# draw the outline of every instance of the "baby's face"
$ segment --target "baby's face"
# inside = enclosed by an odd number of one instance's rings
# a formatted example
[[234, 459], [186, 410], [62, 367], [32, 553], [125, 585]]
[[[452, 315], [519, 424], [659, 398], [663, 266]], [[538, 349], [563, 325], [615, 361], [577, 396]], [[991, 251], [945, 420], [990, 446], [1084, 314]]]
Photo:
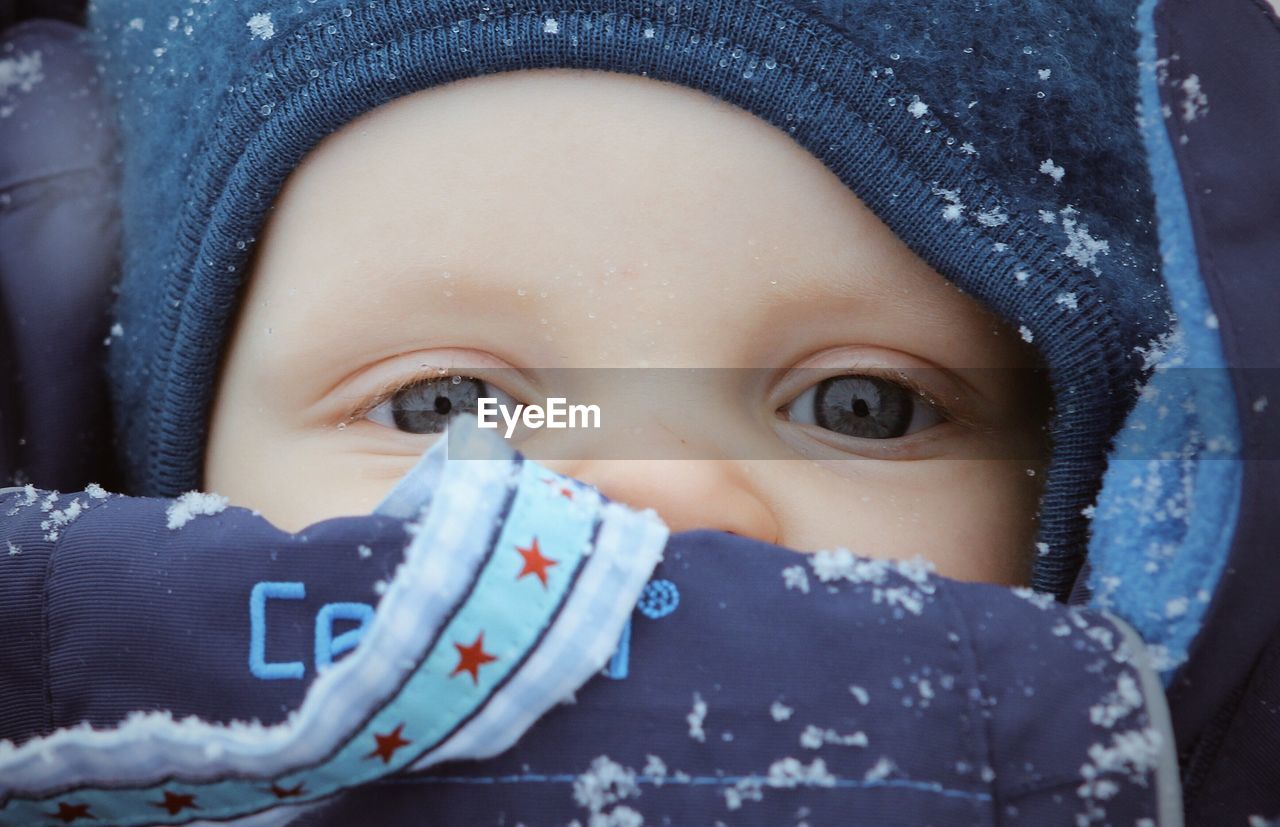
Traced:
[[[292, 530], [334, 516], [368, 513], [436, 438], [446, 410], [479, 393], [512, 405], [562, 397], [626, 419], [645, 450], [620, 452], [618, 432], [527, 431], [518, 446], [536, 459], [558, 440], [574, 439], [574, 450], [544, 463], [630, 505], [654, 508], [675, 531], [711, 527], [807, 551], [843, 546], [868, 556], [929, 559], [948, 577], [1010, 583], [1027, 581], [1047, 451], [1045, 390], [1030, 374], [1036, 354], [1017, 334], [923, 263], [826, 168], [776, 127], [693, 89], [619, 73], [542, 69], [468, 79], [397, 100], [350, 124], [317, 147], [291, 177], [260, 240], [252, 278], [223, 369], [211, 423], [204, 485]], [[634, 384], [660, 367], [760, 370], [691, 370], [694, 385], [682, 393], [634, 393]], [[903, 385], [895, 370], [923, 385], [925, 397]]]

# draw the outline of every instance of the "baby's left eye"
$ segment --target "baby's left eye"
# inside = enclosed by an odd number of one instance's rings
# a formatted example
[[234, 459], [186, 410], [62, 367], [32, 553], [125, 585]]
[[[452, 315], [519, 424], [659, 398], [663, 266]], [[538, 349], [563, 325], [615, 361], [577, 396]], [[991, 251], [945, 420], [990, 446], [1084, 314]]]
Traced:
[[903, 385], [879, 377], [860, 375], [842, 375], [828, 378], [809, 387], [781, 410], [791, 422], [813, 424], [846, 436], [867, 439], [893, 439], [923, 430], [946, 419], [936, 408]]

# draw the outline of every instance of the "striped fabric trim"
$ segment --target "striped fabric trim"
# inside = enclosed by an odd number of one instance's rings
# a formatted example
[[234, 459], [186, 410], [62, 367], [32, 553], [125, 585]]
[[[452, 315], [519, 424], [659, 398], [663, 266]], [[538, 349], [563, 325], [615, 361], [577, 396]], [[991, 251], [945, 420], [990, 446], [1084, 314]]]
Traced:
[[[483, 757], [506, 749], [551, 705], [574, 691], [604, 664], [665, 543], [668, 531], [652, 512], [637, 513], [606, 501], [598, 492], [523, 459], [494, 435], [473, 429], [451, 440], [441, 439], [379, 508], [402, 516], [414, 506], [413, 488], [430, 504], [414, 527], [415, 535], [358, 649], [315, 679], [300, 709], [280, 726], [217, 725], [160, 714], [137, 715], [113, 730], [73, 728], [0, 752], [0, 824], [82, 818], [102, 824], [170, 824], [242, 818], [283, 806], [295, 807], [414, 766], [421, 769], [448, 758]], [[444, 461], [448, 445], [487, 459]]]

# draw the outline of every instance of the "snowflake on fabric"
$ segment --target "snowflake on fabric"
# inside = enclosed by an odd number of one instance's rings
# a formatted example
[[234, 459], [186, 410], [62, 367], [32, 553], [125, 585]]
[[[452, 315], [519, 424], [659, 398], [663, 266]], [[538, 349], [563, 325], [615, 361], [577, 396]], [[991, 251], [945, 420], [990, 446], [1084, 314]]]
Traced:
[[181, 528], [198, 516], [211, 516], [222, 512], [229, 506], [229, 499], [214, 493], [206, 493], [195, 491], [191, 491], [182, 495], [169, 505], [166, 511], [167, 523], [167, 529], [176, 530]]
[[269, 40], [275, 35], [275, 29], [271, 14], [268, 12], [263, 12], [252, 15], [246, 23], [246, 25], [250, 31], [252, 39]]

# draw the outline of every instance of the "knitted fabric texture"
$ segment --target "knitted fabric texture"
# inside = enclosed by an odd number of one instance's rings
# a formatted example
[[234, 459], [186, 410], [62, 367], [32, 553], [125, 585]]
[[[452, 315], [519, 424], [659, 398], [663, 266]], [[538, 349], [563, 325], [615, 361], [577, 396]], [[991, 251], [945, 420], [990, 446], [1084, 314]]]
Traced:
[[1051, 425], [1054, 448], [1042, 498], [1034, 586], [1066, 596], [1084, 559], [1089, 524], [1082, 512], [1099, 490], [1109, 443], [1135, 399], [1145, 348], [1170, 321], [1155, 252], [1151, 194], [1135, 112], [1137, 88], [1132, 2], [947, 0], [922, 4], [872, 0], [722, 0], [651, 5], [635, 0], [589, 0], [583, 3], [398, 0], [197, 0], [173, 7], [142, 0], [91, 3], [90, 21], [105, 78], [116, 99], [122, 143], [123, 272], [116, 314], [124, 333], [111, 345], [110, 364], [121, 456], [134, 494], [174, 495], [199, 486], [214, 384], [257, 234], [288, 174], [323, 137], [379, 104], [419, 90], [475, 75], [544, 67], [618, 71], [682, 84], [723, 99], [781, 128], [827, 166], [930, 266], [1029, 335], [1044, 359], [1056, 398]]

